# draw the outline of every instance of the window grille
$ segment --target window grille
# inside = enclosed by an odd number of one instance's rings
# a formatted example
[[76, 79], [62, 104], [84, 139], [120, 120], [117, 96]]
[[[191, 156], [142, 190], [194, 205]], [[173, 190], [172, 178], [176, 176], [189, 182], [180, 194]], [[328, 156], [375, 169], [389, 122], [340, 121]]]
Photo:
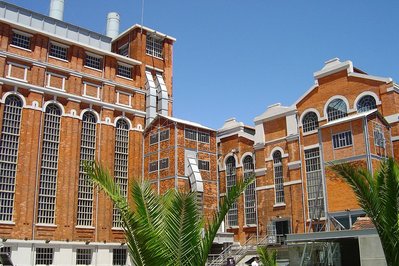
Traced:
[[197, 138], [197, 132], [194, 130], [189, 129], [185, 129], [185, 138], [191, 140], [195, 140], [196, 142]]
[[205, 143], [209, 143], [210, 137], [211, 136], [207, 133], [202, 132], [198, 132], [198, 141]]
[[315, 148], [313, 149], [305, 150], [305, 155], [306, 177], [306, 181], [308, 204], [308, 208], [309, 218], [313, 219], [317, 217], [324, 217], [324, 195], [322, 183], [322, 175], [320, 159], [320, 155], [319, 148]]
[[164, 158], [163, 160], [162, 158], [159, 162], [159, 169], [165, 169], [169, 167], [169, 166], [168, 162], [169, 164], [168, 158]]
[[150, 162], [149, 165], [149, 172], [153, 172], [158, 170], [158, 161], [152, 161], [154, 162]]
[[336, 134], [332, 135], [333, 145], [334, 149], [350, 146], [352, 145], [352, 135], [351, 131], [345, 131], [347, 132], [343, 132]]
[[199, 170], [202, 170], [209, 171], [210, 169], [209, 161], [202, 160], [198, 160], [198, 166]]
[[163, 56], [163, 40], [155, 36], [147, 35], [146, 42], [146, 54], [149, 55], [160, 58], [164, 57]]
[[54, 252], [53, 248], [36, 248], [36, 256], [35, 265], [52, 265], [53, 263]]
[[125, 249], [113, 249], [113, 264], [111, 265], [117, 265], [119, 266], [126, 265], [127, 257], [127, 250]]
[[342, 99], [333, 99], [329, 104], [327, 108], [328, 120], [328, 121], [332, 121], [347, 116], [347, 107], [345, 103]]
[[77, 218], [77, 225], [84, 226], [92, 226], [93, 198], [93, 186], [84, 170], [84, 161], [95, 161], [96, 137], [96, 118], [94, 114], [90, 112], [85, 112], [83, 116], [82, 123], [81, 136], [80, 159], [79, 177], [78, 184], [78, 195]]
[[20, 128], [22, 112], [22, 101], [17, 95], [11, 95], [6, 98], [4, 107], [3, 116], [2, 129], [0, 141], [0, 221], [13, 221], [13, 214], [14, 198], [17, 163], [19, 140]]
[[374, 134], [374, 142], [376, 146], [380, 147], [385, 148], [385, 138], [384, 136], [382, 127], [380, 125], [376, 125], [374, 129], [373, 136]]
[[302, 121], [303, 130], [304, 134], [305, 132], [309, 132], [317, 129], [319, 125], [318, 122], [318, 117], [315, 112], [308, 112], [304, 117]]
[[150, 145], [152, 145], [158, 143], [158, 132], [151, 134], [150, 135]]
[[374, 97], [370, 95], [365, 95], [358, 101], [357, 105], [357, 109], [359, 113], [364, 112], [375, 109], [377, 108], [376, 103], [376, 101]]
[[[245, 214], [245, 220], [246, 224], [256, 224], [256, 209], [255, 186], [256, 188], [255, 182], [253, 182], [246, 188], [245, 193], [245, 208], [244, 206]], [[251, 177], [254, 173], [254, 167], [253, 160], [251, 156], [246, 156], [244, 159], [244, 178], [245, 180]]]
[[[236, 165], [234, 157], [230, 156], [226, 161], [226, 183], [227, 193], [229, 193], [229, 191], [235, 184], [236, 186]], [[237, 202], [234, 202], [230, 210], [229, 211], [227, 216], [228, 226], [237, 226], [238, 224], [238, 209]]]
[[76, 265], [91, 265], [92, 259], [92, 249], [77, 249], [76, 252]]
[[68, 48], [52, 43], [50, 45], [50, 50], [49, 55], [60, 59], [67, 60]]
[[16, 32], [13, 32], [12, 41], [12, 45], [13, 45], [26, 49], [30, 50], [31, 48], [31, 43], [30, 45], [31, 38], [30, 36], [21, 34]]
[[133, 67], [129, 66], [118, 64], [117, 69], [117, 75], [131, 79], [132, 77], [132, 68]]
[[[114, 170], [115, 182], [118, 187], [119, 185], [121, 195], [127, 198], [128, 184], [128, 155], [129, 133], [129, 126], [127, 121], [123, 119], [119, 119], [116, 126], [115, 143], [115, 151]], [[113, 207], [113, 227], [119, 228], [121, 227], [120, 214], [117, 208]]]
[[0, 253], [5, 254], [11, 255], [11, 247], [9, 246], [4, 246], [0, 248]]
[[160, 130], [159, 136], [160, 134], [160, 141], [164, 141], [169, 139], [169, 129], [161, 131]]
[[86, 54], [85, 61], [85, 66], [100, 70], [102, 69], [102, 58], [97, 56], [91, 56], [93, 55]]
[[120, 55], [128, 57], [128, 52], [129, 48], [128, 50], [129, 46], [127, 42], [126, 44], [125, 44], [118, 48], [118, 54], [120, 54]]
[[275, 201], [277, 204], [280, 203], [284, 203], [285, 201], [284, 191], [283, 176], [282, 156], [280, 151], [275, 151], [273, 155], [273, 163], [274, 173], [275, 193]]
[[46, 108], [44, 116], [42, 151], [41, 166], [40, 181], [38, 201], [38, 209], [37, 222], [45, 224], [54, 224], [55, 222], [56, 184], [57, 186], [58, 158], [59, 142], [60, 134], [61, 110], [56, 104], [49, 104]]

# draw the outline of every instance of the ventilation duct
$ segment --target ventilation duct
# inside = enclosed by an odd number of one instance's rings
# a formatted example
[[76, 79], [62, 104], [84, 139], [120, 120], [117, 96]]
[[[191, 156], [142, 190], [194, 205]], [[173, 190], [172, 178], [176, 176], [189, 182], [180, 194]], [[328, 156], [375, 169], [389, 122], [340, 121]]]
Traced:
[[157, 73], [156, 76], [155, 84], [157, 89], [158, 103], [158, 105], [157, 112], [162, 115], [168, 116], [168, 94], [166, 86], [164, 81], [162, 75]]
[[111, 38], [114, 39], [119, 35], [119, 32], [120, 18], [119, 14], [115, 12], [110, 12], [109, 14], [108, 12], [107, 18], [106, 35]]
[[155, 118], [157, 114], [156, 108], [157, 104], [156, 101], [158, 100], [156, 99], [157, 95], [156, 88], [151, 72], [147, 71], [145, 71], [146, 79], [147, 77], [146, 88], [147, 91], [146, 96], [146, 125], [149, 125]]
[[63, 20], [64, 10], [64, 0], [51, 0], [50, 5], [50, 7], [49, 16], [55, 19], [62, 20]]

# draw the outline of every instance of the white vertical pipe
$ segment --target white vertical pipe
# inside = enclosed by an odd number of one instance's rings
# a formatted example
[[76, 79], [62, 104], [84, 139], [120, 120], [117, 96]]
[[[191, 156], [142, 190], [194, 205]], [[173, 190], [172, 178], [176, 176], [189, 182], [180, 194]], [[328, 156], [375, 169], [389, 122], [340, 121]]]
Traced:
[[62, 20], [63, 20], [64, 8], [64, 0], [51, 0], [50, 5], [50, 7], [49, 16], [55, 19]]
[[118, 13], [114, 12], [110, 12], [107, 16], [107, 22], [106, 35], [111, 38], [116, 38], [119, 34], [120, 17]]

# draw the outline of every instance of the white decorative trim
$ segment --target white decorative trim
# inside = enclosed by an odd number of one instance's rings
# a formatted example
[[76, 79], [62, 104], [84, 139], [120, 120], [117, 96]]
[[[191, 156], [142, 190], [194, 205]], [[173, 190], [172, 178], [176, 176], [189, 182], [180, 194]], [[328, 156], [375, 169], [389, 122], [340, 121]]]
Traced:
[[[7, 76], [5, 77], [9, 78], [25, 82], [27, 82], [27, 77], [29, 66], [24, 65], [8, 61], [7, 63], [8, 67]], [[15, 77], [11, 76], [12, 66], [21, 67], [19, 68], [24, 68], [24, 78], [22, 79]]]
[[[117, 90], [116, 93], [116, 104], [124, 106], [131, 107], [132, 103], [132, 100], [133, 94], [128, 93], [123, 91]], [[128, 105], [120, 103], [120, 94], [122, 94], [128, 96], [129, 105], [128, 103]]]
[[284, 186], [288, 186], [293, 185], [300, 184], [303, 182], [300, 180], [292, 180], [294, 181], [284, 182], [283, 184]]
[[399, 136], [394, 136], [390, 138], [392, 139], [391, 140], [392, 142], [397, 141], [399, 140]]
[[301, 115], [298, 122], [298, 126], [301, 127], [303, 126], [302, 119], [303, 121], [304, 116], [310, 112], [314, 112], [317, 116], [318, 117], [318, 121], [320, 121], [321, 116], [318, 110], [314, 108], [308, 108], [304, 110]]
[[226, 170], [226, 162], [229, 157], [232, 156], [234, 157], [236, 165], [236, 169], [237, 168], [242, 165], [238, 163], [240, 162], [239, 161], [237, 155], [231, 152], [227, 154], [226, 154], [224, 158], [223, 163], [220, 168], [222, 169], [219, 169], [223, 171]]
[[141, 124], [137, 124], [136, 127], [135, 127], [132, 129], [133, 131], [144, 132], [143, 126]]
[[301, 166], [301, 161], [298, 160], [298, 161], [289, 162], [288, 165], [288, 169], [292, 170], [297, 169], [299, 169]]
[[[49, 88], [58, 90], [65, 91], [65, 82], [67, 78], [67, 76], [62, 75], [47, 71], [46, 72], [46, 87]], [[53, 87], [51, 85], [51, 78], [52, 76], [57, 77], [62, 79], [62, 83], [61, 88]]]
[[375, 99], [377, 107], [379, 105], [381, 105], [381, 102], [377, 95], [377, 94], [373, 93], [375, 92], [369, 91], [363, 91], [363, 92], [359, 94], [356, 98], [354, 102], [353, 109], [358, 111], [357, 106], [358, 101], [364, 96], [370, 95], [371, 96]]
[[359, 73], [352, 72], [347, 75], [350, 76], [360, 78], [372, 80], [379, 81], [387, 83], [392, 82], [392, 78], [387, 78], [375, 76]]
[[280, 151], [281, 153], [282, 158], [287, 158], [289, 156], [286, 152], [285, 154], [284, 151], [281, 147], [277, 146], [273, 148], [270, 153], [269, 157], [264, 160], [267, 161], [272, 161], [273, 159], [273, 155], [275, 151]]
[[387, 116], [384, 117], [387, 122], [391, 124], [392, 123], [398, 122], [399, 120], [399, 113], [397, 113]]
[[55, 104], [60, 108], [61, 112], [61, 116], [65, 116], [66, 115], [64, 107], [62, 104], [55, 100], [51, 100], [47, 101], [43, 104], [42, 111], [45, 112], [47, 105], [51, 104]]
[[[83, 96], [96, 99], [100, 100], [100, 93], [102, 86], [97, 84], [92, 83], [84, 81], [83, 82]], [[92, 86], [97, 88], [97, 90], [96, 97], [88, 95], [87, 94], [87, 85]]]
[[269, 185], [257, 187], [256, 188], [255, 190], [258, 191], [263, 190], [274, 189], [275, 185], [274, 187], [274, 183], [273, 185]]
[[114, 121], [114, 127], [116, 127], [117, 123], [118, 120], [123, 119], [127, 121], [129, 125], [129, 130], [132, 130], [133, 128], [131, 121], [126, 117], [124, 116], [119, 116], [115, 118]]
[[86, 108], [86, 109], [81, 110], [80, 116], [78, 116], [81, 121], [83, 119], [83, 115], [87, 112], [90, 112], [94, 114], [96, 118], [96, 123], [99, 123], [101, 120], [99, 115], [94, 109], [90, 108]]
[[22, 35], [26, 37], [32, 38], [33, 36], [32, 34], [22, 31], [21, 31], [17, 29], [13, 28], [12, 31], [18, 34]]
[[246, 156], [250, 156], [253, 160], [253, 153], [251, 152], [245, 152], [241, 157], [240, 163], [242, 164], [240, 165], [244, 165], [244, 160]]
[[315, 148], [319, 148], [320, 146], [320, 144], [318, 143], [315, 144], [306, 146], [303, 147], [303, 150], [306, 150]]
[[284, 207], [286, 206], [286, 203], [275, 203], [273, 206], [273, 208]]
[[267, 170], [266, 168], [259, 168], [254, 170], [255, 174], [256, 177], [265, 175], [265, 174]]
[[26, 109], [27, 105], [26, 100], [24, 96], [18, 92], [16, 91], [11, 91], [4, 93], [2, 99], [1, 98], [1, 103], [5, 103], [5, 99], [10, 95], [14, 95], [18, 96], [21, 100], [23, 104], [23, 108], [24, 106]]

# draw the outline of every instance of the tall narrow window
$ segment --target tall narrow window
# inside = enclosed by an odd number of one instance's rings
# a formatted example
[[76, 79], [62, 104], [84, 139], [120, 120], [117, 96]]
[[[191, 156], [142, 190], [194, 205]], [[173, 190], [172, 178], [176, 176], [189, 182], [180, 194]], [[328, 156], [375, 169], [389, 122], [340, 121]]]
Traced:
[[320, 160], [320, 155], [319, 148], [315, 148], [313, 149], [305, 150], [306, 179], [307, 190], [308, 200], [308, 210], [310, 219], [314, 219], [320, 217], [324, 217], [324, 195], [322, 183], [322, 174]]
[[41, 166], [40, 181], [38, 201], [38, 207], [37, 222], [44, 224], [54, 224], [55, 222], [56, 187], [57, 182], [58, 162], [58, 155], [60, 134], [61, 110], [56, 104], [49, 104], [46, 108], [44, 115], [44, 117], [42, 151]]
[[[235, 184], [236, 186], [236, 165], [235, 160], [233, 156], [232, 156], [227, 159], [226, 164], [226, 183], [227, 193], [229, 193], [229, 191]], [[234, 202], [231, 208], [228, 213], [228, 226], [237, 226], [238, 224], [238, 207], [236, 202]]]
[[[246, 188], [245, 193], [245, 222], [247, 225], [252, 224], [256, 224], [256, 210], [255, 185], [256, 187], [255, 182], [253, 182]], [[245, 180], [249, 178], [253, 175], [254, 171], [254, 167], [253, 160], [251, 156], [246, 156], [244, 159], [244, 178]]]
[[361, 98], [360, 99], [357, 104], [357, 109], [359, 113], [364, 112], [375, 109], [377, 108], [376, 103], [376, 101], [374, 97], [370, 95], [366, 95]]
[[309, 132], [317, 129], [319, 125], [318, 124], [318, 117], [315, 112], [309, 112], [303, 117], [302, 124], [303, 128], [303, 132]]
[[341, 99], [333, 99], [328, 105], [327, 109], [328, 121], [332, 121], [347, 116], [347, 107], [345, 102]]
[[283, 177], [283, 176], [282, 156], [280, 151], [275, 151], [273, 154], [273, 163], [274, 173], [275, 193], [275, 200], [276, 204], [283, 203], [285, 202], [284, 192]]
[[95, 161], [96, 135], [96, 118], [94, 114], [90, 112], [85, 112], [83, 116], [82, 123], [81, 135], [80, 158], [79, 178], [78, 183], [78, 197], [77, 220], [77, 225], [82, 226], [92, 226], [93, 198], [93, 186], [89, 180], [83, 165], [85, 161]]
[[[127, 196], [128, 182], [128, 155], [129, 133], [129, 125], [125, 119], [119, 119], [116, 126], [115, 143], [115, 151], [114, 170], [115, 182], [120, 188], [121, 194], [125, 197]], [[120, 218], [121, 218], [119, 211], [114, 206], [113, 213], [113, 227], [120, 228], [121, 224]]]
[[15, 190], [15, 184], [18, 152], [20, 128], [22, 112], [22, 101], [17, 95], [11, 95], [6, 98], [4, 107], [2, 129], [0, 143], [0, 221], [12, 221], [13, 217], [14, 196]]

